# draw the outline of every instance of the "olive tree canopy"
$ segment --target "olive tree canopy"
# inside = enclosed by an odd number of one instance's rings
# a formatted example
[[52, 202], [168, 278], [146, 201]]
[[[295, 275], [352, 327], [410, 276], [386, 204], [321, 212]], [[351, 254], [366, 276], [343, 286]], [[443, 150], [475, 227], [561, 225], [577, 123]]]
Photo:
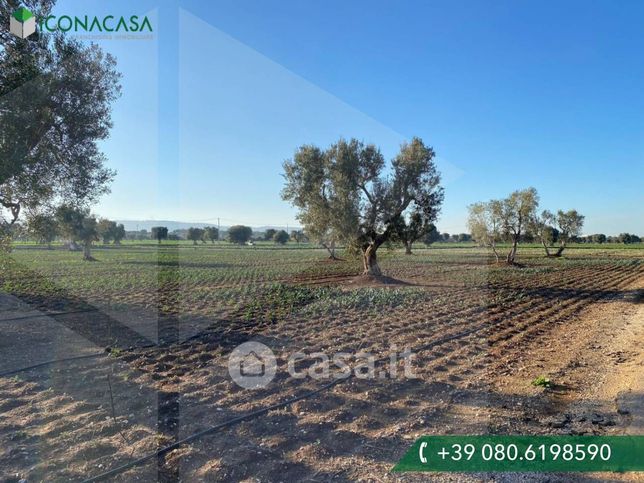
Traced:
[[79, 241], [83, 243], [84, 260], [90, 261], [94, 260], [91, 254], [91, 245], [93, 241], [99, 241], [98, 222], [94, 216], [90, 214], [89, 209], [85, 208], [79, 208], [69, 205], [62, 205], [56, 209], [56, 215], [55, 215], [63, 235], [68, 237], [70, 241], [70, 247]]
[[508, 264], [514, 264], [516, 259], [518, 244], [524, 234], [532, 221], [539, 203], [539, 197], [536, 189], [531, 187], [526, 189], [514, 191], [505, 199], [501, 201], [501, 222], [504, 233], [508, 236], [512, 244], [511, 248], [507, 255], [506, 260]]
[[412, 213], [418, 213], [423, 223], [429, 223], [437, 218], [443, 199], [443, 189], [439, 186], [440, 178], [433, 161], [434, 151], [418, 138], [413, 138], [411, 142], [403, 144], [387, 170], [384, 158], [376, 146], [352, 139], [348, 141], [341, 139], [324, 151], [314, 146], [309, 145], [300, 147], [293, 158], [284, 162], [284, 175], [287, 183], [281, 195], [299, 209], [298, 218], [309, 236], [334, 242], [340, 241], [357, 247], [362, 251], [364, 274], [379, 276], [381, 272], [376, 256], [377, 250], [382, 244], [394, 238], [401, 219], [408, 217]]
[[272, 241], [277, 231], [276, 229], [272, 229], [268, 228], [264, 233], [264, 240], [267, 241]]
[[213, 244], [219, 237], [219, 231], [217, 227], [205, 227], [204, 230], [204, 238], [210, 240]]
[[539, 201], [539, 197], [535, 187], [515, 191], [506, 198], [501, 200], [493, 200], [473, 204], [468, 207], [468, 227], [473, 237], [479, 244], [491, 247], [498, 262], [499, 256], [495, 243], [504, 239], [511, 243], [511, 247], [506, 256], [506, 263], [515, 264], [519, 242], [533, 222]]
[[468, 206], [468, 215], [467, 226], [473, 238], [479, 245], [490, 247], [493, 252], [497, 262], [499, 261], [499, 253], [496, 247], [496, 243], [502, 240], [503, 235], [502, 230], [502, 202], [498, 200], [492, 200], [488, 202], [479, 202]]
[[252, 235], [252, 228], [247, 226], [241, 225], [233, 225], [228, 230], [228, 240], [232, 243], [242, 245], [251, 239]]
[[335, 246], [348, 238], [346, 234], [354, 229], [358, 221], [358, 217], [351, 202], [342, 198], [336, 191], [331, 179], [333, 166], [326, 152], [313, 145], [304, 145], [297, 150], [292, 160], [284, 162], [284, 176], [286, 180], [286, 185], [282, 192], [282, 198], [289, 201], [299, 209], [298, 218], [301, 222], [308, 237], [323, 246], [329, 253], [329, 258], [336, 259]]
[[[59, 32], [52, 34], [37, 32], [26, 39], [21, 39], [3, 31], [1, 35], [0, 64], [0, 193], [0, 222], [5, 225], [14, 223], [24, 208], [35, 209], [58, 199], [65, 203], [84, 207], [108, 191], [108, 184], [115, 174], [104, 166], [105, 159], [98, 146], [98, 142], [106, 138], [111, 127], [111, 105], [120, 93], [119, 79], [115, 59], [94, 44], [86, 45]], [[46, 15], [50, 11], [53, 1], [25, 1], [27, 7], [38, 16]], [[0, 17], [6, 20], [19, 3], [11, 1], [0, 2]]]
[[205, 230], [200, 228], [192, 227], [190, 227], [187, 232], [187, 239], [193, 241], [193, 244], [196, 245], [197, 241], [201, 241], [205, 244], [204, 236], [205, 238]]
[[104, 244], [108, 244], [112, 240], [114, 240], [115, 234], [117, 230], [117, 223], [108, 219], [103, 218], [98, 220], [97, 229], [99, 238], [101, 238]]
[[55, 239], [59, 232], [58, 223], [53, 215], [46, 213], [37, 213], [30, 215], [27, 219], [27, 228], [29, 235], [33, 236], [40, 243], [46, 243], [50, 249], [51, 248], [51, 244]]
[[276, 244], [284, 245], [288, 242], [289, 238], [289, 237], [288, 233], [284, 230], [280, 230], [275, 233], [273, 240]]
[[[535, 216], [533, 224], [535, 233], [539, 238], [544, 247], [547, 256], [560, 257], [563, 253], [568, 242], [576, 237], [580, 236], [585, 217], [573, 209], [568, 211], [558, 210], [556, 215], [549, 211], [545, 210], [539, 216]], [[558, 240], [559, 246], [557, 250], [554, 254], [550, 253], [548, 246], [554, 242]], [[554, 236], [555, 232], [557, 235], [556, 240]]]
[[412, 244], [426, 235], [431, 228], [435, 228], [432, 222], [428, 219], [423, 217], [421, 213], [415, 211], [408, 216], [408, 219], [401, 215], [398, 219], [395, 229], [394, 238], [398, 241], [402, 242], [405, 248], [405, 252], [408, 256], [412, 254]]
[[151, 228], [151, 239], [156, 239], [160, 245], [162, 240], [167, 239], [168, 239], [168, 228], [164, 226], [157, 226]]
[[430, 224], [428, 228], [424, 237], [423, 242], [428, 246], [436, 242], [441, 240], [441, 236], [439, 232], [434, 224]]

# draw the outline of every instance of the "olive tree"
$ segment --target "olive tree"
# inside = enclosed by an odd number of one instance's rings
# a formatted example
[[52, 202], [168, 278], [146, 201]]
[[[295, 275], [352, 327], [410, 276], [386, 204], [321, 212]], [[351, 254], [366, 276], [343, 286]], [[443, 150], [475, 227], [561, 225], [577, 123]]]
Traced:
[[274, 237], [277, 232], [277, 230], [273, 229], [267, 229], [264, 233], [264, 240], [267, 241], [272, 241]]
[[98, 221], [97, 227], [98, 235], [102, 240], [104, 244], [108, 244], [114, 237], [117, 227], [116, 222], [103, 218]]
[[162, 240], [168, 239], [168, 228], [163, 226], [157, 226], [151, 228], [151, 239], [156, 239], [160, 245]]
[[[111, 105], [121, 92], [115, 59], [95, 44], [87, 45], [59, 31], [55, 33], [37, 32], [28, 39], [21, 39], [10, 34], [6, 28], [0, 34], [3, 43], [0, 52], [0, 190], [0, 224], [14, 224], [24, 208], [33, 210], [52, 205], [60, 200], [70, 204], [87, 205], [106, 192], [114, 173], [103, 165], [105, 160], [98, 144], [107, 137], [112, 126]], [[39, 17], [48, 15], [54, 2], [45, 0], [30, 0], [26, 5]], [[8, 19], [18, 2], [0, 2], [0, 17]]]
[[358, 222], [358, 218], [350, 201], [342, 198], [341, 194], [337, 193], [331, 179], [332, 165], [326, 152], [313, 145], [300, 146], [292, 160], [287, 160], [284, 164], [284, 176], [286, 180], [286, 185], [282, 192], [282, 198], [289, 201], [299, 209], [298, 217], [308, 238], [317, 242], [328, 251], [330, 259], [336, 260], [336, 246], [342, 240], [347, 238], [347, 234]]
[[107, 219], [102, 218], [98, 222], [97, 228], [99, 236], [102, 240], [103, 244], [107, 244], [111, 241], [116, 245], [120, 245], [121, 241], [125, 236], [125, 229], [123, 224], [118, 224], [114, 221]]
[[294, 241], [299, 244], [300, 242], [304, 241], [304, 235], [303, 231], [299, 230], [292, 230], [290, 234], [290, 239]]
[[[565, 249], [567, 243], [575, 238], [580, 236], [583, 225], [584, 217], [575, 210], [564, 211], [560, 210], [555, 214], [545, 209], [540, 215], [534, 217], [533, 224], [533, 231], [540, 240], [548, 257], [560, 257]], [[549, 247], [553, 246], [556, 242], [560, 243], [555, 253], [551, 253]]]
[[84, 260], [90, 261], [94, 260], [91, 254], [91, 246], [92, 242], [99, 240], [98, 229], [97, 230], [98, 223], [95, 217], [90, 214], [88, 209], [74, 207], [70, 205], [62, 205], [56, 211], [56, 217], [61, 229], [62, 234], [66, 236], [70, 239], [70, 245], [81, 241], [83, 245], [83, 256]]
[[280, 230], [275, 233], [273, 240], [276, 244], [284, 245], [288, 242], [289, 238], [289, 237], [288, 233], [284, 230]]
[[511, 247], [506, 257], [507, 264], [514, 264], [516, 259], [518, 244], [522, 237], [534, 218], [535, 213], [539, 203], [539, 197], [535, 188], [528, 188], [523, 190], [518, 190], [510, 194], [510, 196], [501, 201], [501, 221], [503, 230], [511, 242]]
[[284, 174], [286, 185], [281, 195], [299, 209], [298, 218], [309, 235], [324, 237], [332, 242], [341, 241], [361, 249], [364, 275], [380, 276], [382, 273], [377, 261], [377, 251], [380, 246], [395, 238], [401, 217], [406, 218], [413, 213], [419, 213], [423, 223], [429, 223], [437, 218], [443, 199], [443, 191], [434, 161], [435, 152], [418, 138], [414, 138], [408, 143], [403, 143], [399, 152], [387, 168], [383, 155], [375, 145], [363, 143], [354, 139], [348, 141], [341, 139], [324, 151], [314, 146], [309, 145], [300, 147], [293, 158], [284, 162]]
[[[305, 235], [310, 239], [314, 240], [328, 252], [330, 260], [338, 260], [336, 253], [337, 247], [341, 241], [340, 231], [332, 227], [330, 220], [331, 217], [324, 213], [319, 209], [312, 208], [310, 212], [299, 217], [305, 227]], [[306, 218], [311, 219], [311, 224], [307, 225]]]
[[187, 238], [188, 240], [192, 240], [194, 245], [197, 245], [197, 241], [201, 241], [205, 243], [204, 237], [205, 233], [205, 231], [204, 230], [200, 228], [190, 227], [187, 232]]
[[549, 210], [545, 210], [540, 214], [534, 216], [531, 228], [532, 231], [536, 237], [541, 243], [544, 248], [547, 257], [551, 256], [550, 248], [557, 241], [558, 235], [558, 230], [553, 226], [554, 222], [554, 216]]
[[252, 228], [247, 226], [241, 225], [231, 226], [228, 230], [228, 240], [232, 243], [242, 245], [251, 239], [252, 235]]
[[55, 239], [59, 232], [58, 224], [54, 216], [44, 213], [31, 214], [27, 219], [27, 230], [30, 235], [37, 239], [38, 243], [46, 243], [51, 250], [51, 244]]
[[629, 244], [640, 243], [642, 239], [638, 236], [634, 234], [626, 233], [620, 233], [617, 237], [613, 237], [616, 239], [614, 241], [618, 243]]
[[425, 245], [429, 246], [434, 243], [442, 239], [440, 234], [435, 225], [433, 223], [429, 225], [424, 238], [423, 241]]
[[412, 254], [412, 244], [417, 240], [423, 237], [433, 225], [428, 219], [424, 218], [420, 212], [414, 212], [409, 215], [408, 219], [406, 219], [402, 216], [398, 219], [395, 230], [394, 238], [399, 241], [402, 242], [405, 248], [405, 254], [410, 255]]
[[217, 227], [205, 227], [204, 232], [204, 238], [211, 241], [211, 243], [213, 243], [217, 240], [219, 239], [219, 231]]
[[121, 223], [115, 226], [112, 234], [113, 242], [116, 245], [120, 245], [121, 241], [125, 238], [126, 233], [124, 225]]
[[565, 249], [567, 243], [572, 240], [581, 235], [581, 231], [583, 227], [585, 216], [578, 213], [575, 209], [564, 211], [560, 210], [558, 211], [555, 218], [556, 226], [559, 232], [558, 238], [559, 242], [559, 247], [557, 251], [554, 255], [556, 257], [560, 257]]
[[606, 243], [607, 239], [606, 235], [604, 234], [593, 234], [591, 237], [593, 243], [601, 244]]
[[506, 263], [515, 264], [519, 242], [529, 228], [533, 226], [535, 214], [539, 199], [536, 189], [532, 188], [522, 190], [518, 190], [512, 193], [505, 199], [473, 204], [469, 206], [468, 226], [473, 238], [480, 244], [491, 247], [498, 262], [499, 256], [496, 246], [496, 242], [505, 239], [512, 244], [506, 256]]
[[491, 248], [498, 264], [500, 256], [496, 246], [497, 242], [501, 240], [503, 236], [502, 229], [502, 202], [498, 200], [491, 200], [488, 202], [479, 202], [468, 206], [468, 215], [467, 226], [474, 240], [481, 246], [485, 246]]

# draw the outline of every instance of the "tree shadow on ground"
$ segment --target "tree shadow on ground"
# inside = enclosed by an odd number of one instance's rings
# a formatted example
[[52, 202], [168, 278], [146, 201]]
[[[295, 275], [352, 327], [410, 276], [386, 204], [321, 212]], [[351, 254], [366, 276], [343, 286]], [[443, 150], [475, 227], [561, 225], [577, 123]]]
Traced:
[[[568, 288], [546, 287], [538, 287], [536, 288], [521, 288], [520, 292], [523, 297], [533, 298], [537, 299], [539, 298], [564, 301], [569, 300], [580, 300], [591, 299], [598, 302], [611, 302], [615, 300], [620, 299], [635, 303], [640, 303], [644, 298], [644, 291], [640, 289], [629, 290], [611, 289], [586, 289]], [[496, 284], [492, 287], [496, 290], [500, 290], [517, 291], [516, 287], [507, 286]]]
[[157, 261], [153, 260], [147, 261], [136, 261], [131, 260], [122, 262], [122, 263], [126, 265], [156, 266], [162, 267], [183, 268], [215, 269], [235, 267], [232, 264], [219, 262], [205, 263], [201, 263], [178, 260], [161, 260]]

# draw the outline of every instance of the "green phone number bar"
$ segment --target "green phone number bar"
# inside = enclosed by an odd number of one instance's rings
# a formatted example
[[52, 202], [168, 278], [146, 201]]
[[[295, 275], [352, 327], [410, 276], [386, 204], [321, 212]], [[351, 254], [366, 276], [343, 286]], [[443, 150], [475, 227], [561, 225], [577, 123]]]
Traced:
[[448, 472], [592, 472], [609, 471], [613, 472], [644, 471], [644, 436], [424, 436], [417, 440], [393, 469], [394, 472], [417, 471]]

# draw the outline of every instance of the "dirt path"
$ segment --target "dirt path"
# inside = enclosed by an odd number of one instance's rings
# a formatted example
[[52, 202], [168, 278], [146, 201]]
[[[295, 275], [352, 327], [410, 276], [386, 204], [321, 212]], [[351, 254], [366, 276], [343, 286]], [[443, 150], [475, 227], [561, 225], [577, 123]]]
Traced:
[[[644, 306], [642, 302], [643, 281], [639, 280], [628, 288], [623, 298], [593, 305], [573, 324], [561, 325], [534, 344], [525, 346], [525, 359], [502, 357], [489, 373], [490, 381], [505, 401], [501, 410], [488, 409], [490, 425], [497, 432], [512, 434], [617, 434], [644, 435], [644, 320]], [[637, 473], [619, 474], [598, 474], [578, 475], [573, 479], [583, 481], [642, 481], [642, 475]], [[529, 383], [540, 374], [550, 379], [552, 387], [548, 389], [536, 388]], [[553, 475], [556, 481], [571, 481], [571, 475]], [[535, 476], [521, 475], [519, 479], [531, 479]]]
[[[489, 380], [502, 394], [534, 399], [536, 406], [526, 408], [524, 412], [529, 416], [532, 408], [553, 416], [539, 422], [546, 422], [550, 428], [568, 431], [575, 435], [608, 431], [614, 433], [643, 434], [642, 415], [644, 353], [641, 348], [644, 344], [644, 305], [638, 302], [637, 294], [643, 285], [641, 280], [629, 288], [622, 299], [592, 305], [577, 321], [558, 326], [545, 337], [525, 347], [525, 358], [503, 357], [488, 372]], [[531, 386], [530, 381], [541, 375], [549, 378], [552, 384], [551, 389], [542, 389]], [[582, 416], [596, 413], [595, 417], [583, 420]]]

